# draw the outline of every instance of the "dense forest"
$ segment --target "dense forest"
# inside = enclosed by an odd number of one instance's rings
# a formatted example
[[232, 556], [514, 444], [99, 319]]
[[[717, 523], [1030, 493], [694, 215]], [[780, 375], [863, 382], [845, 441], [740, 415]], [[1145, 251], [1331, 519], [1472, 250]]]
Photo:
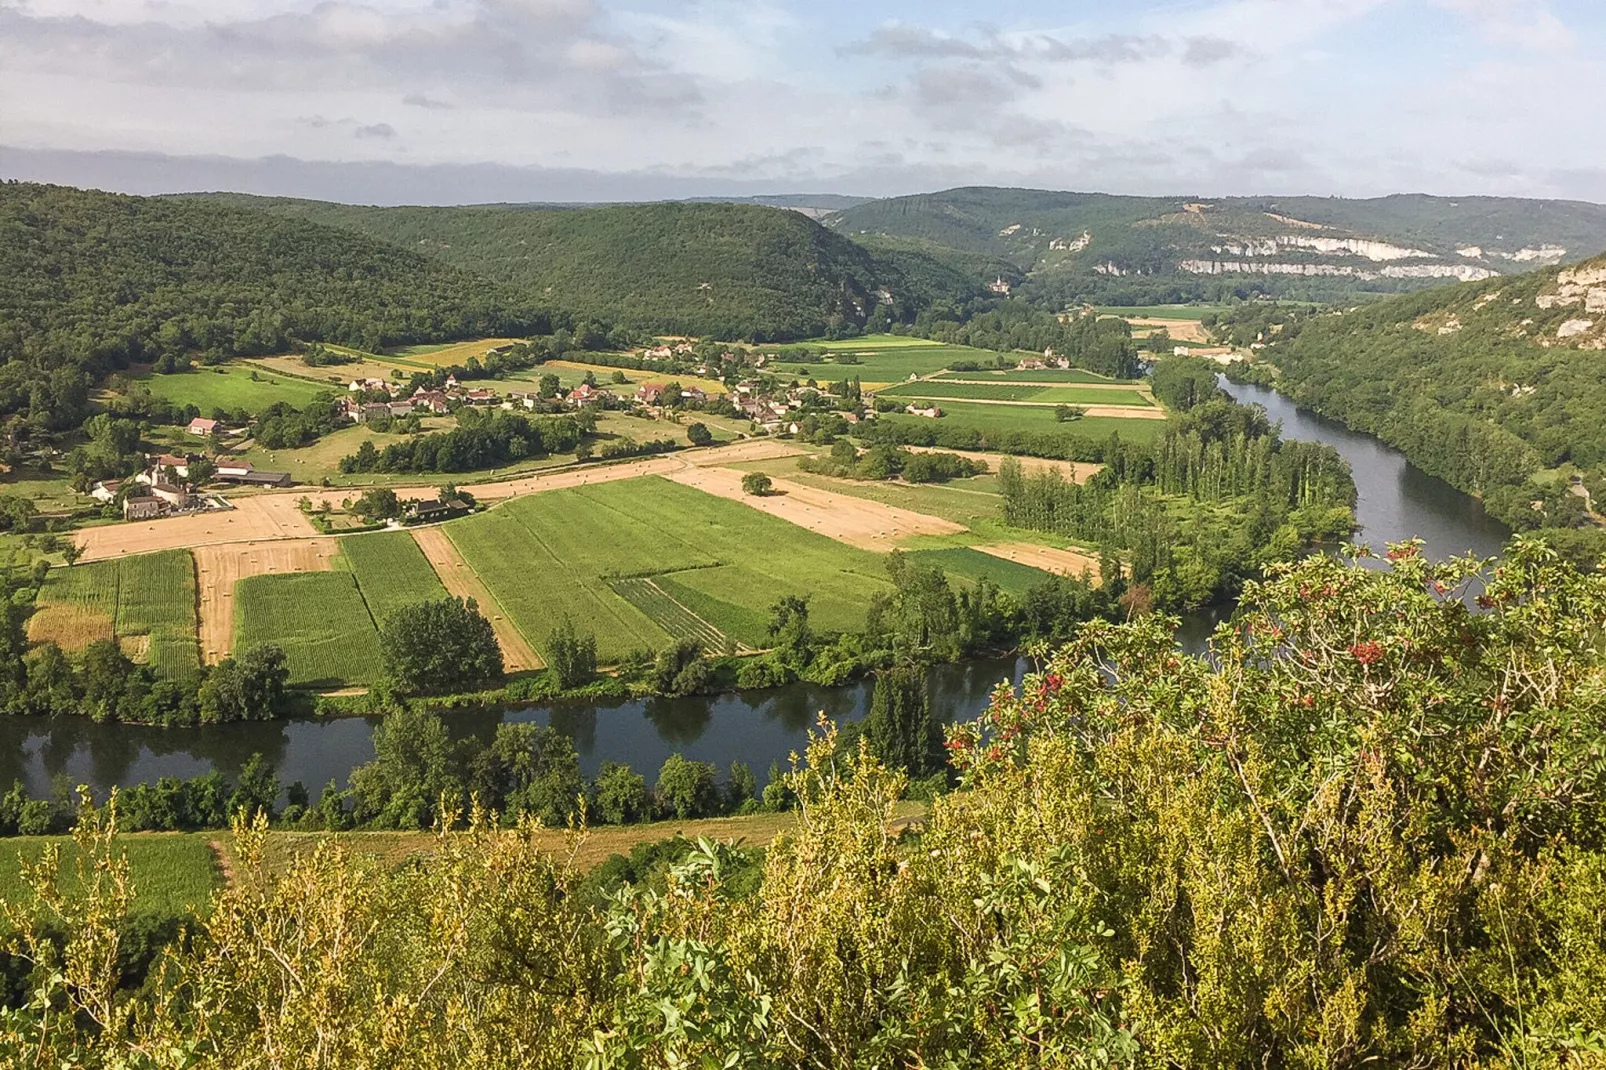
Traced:
[[932, 303], [963, 301], [980, 293], [979, 280], [960, 268], [907, 248], [880, 257], [796, 212], [754, 205], [707, 203], [663, 203], [584, 208], [505, 207], [369, 208], [320, 202], [218, 195], [217, 200], [276, 216], [306, 219], [367, 235], [467, 269], [512, 287], [530, 300], [645, 329], [757, 341], [791, 340], [906, 322]]
[[517, 300], [510, 291], [460, 270], [368, 238], [301, 220], [283, 219], [204, 201], [129, 197], [53, 186], [9, 182], [0, 184], [0, 415], [19, 415], [51, 430], [76, 426], [83, 418], [90, 385], [101, 375], [134, 362], [206, 360], [286, 351], [297, 341], [331, 341], [366, 347], [491, 335], [547, 333], [554, 323], [538, 302]]
[[1265, 346], [1261, 353], [1278, 374], [1277, 385], [1302, 404], [1401, 448], [1419, 466], [1462, 489], [1482, 495], [1490, 511], [1514, 528], [1569, 527], [1584, 521], [1585, 503], [1569, 484], [1573, 475], [1593, 494], [1606, 489], [1606, 380], [1601, 379], [1601, 345], [1606, 333], [1606, 258], [1576, 266], [1440, 289], [1338, 313], [1288, 312], [1269, 317], [1266, 308], [1237, 310], [1216, 327], [1241, 343], [1251, 334]]
[[[1606, 625], [1606, 577], [1573, 572], [1539, 544], [1520, 542], [1480, 581], [1469, 563], [1434, 567], [1409, 543], [1391, 549], [1392, 570], [1312, 556], [1247, 589], [1240, 614], [1216, 633], [1212, 658], [1178, 653], [1171, 619], [1091, 624], [1016, 686], [1001, 685], [983, 716], [944, 732], [955, 788], [910, 826], [895, 820], [906, 777], [826, 729], [784, 785], [797, 822], [764, 850], [708, 841], [661, 844], [586, 870], [576, 849], [552, 853], [530, 819], [511, 829], [469, 800], [442, 792], [441, 833], [426, 852], [395, 866], [348, 837], [285, 853], [261, 825], [237, 824], [230, 881], [194, 916], [142, 915], [112, 806], [82, 810], [76, 868], [49, 855], [6, 906], [0, 948], [8, 1008], [0, 1023], [0, 1059], [12, 1066], [143, 1067], [931, 1067], [1392, 1066], [1587, 1067], [1606, 1057], [1606, 936], [1599, 917], [1606, 890], [1598, 634]], [[526, 777], [521, 739], [485, 763], [487, 779]], [[448, 738], [434, 732], [427, 749], [448, 765]], [[1454, 596], [1475, 588], [1482, 610]]]

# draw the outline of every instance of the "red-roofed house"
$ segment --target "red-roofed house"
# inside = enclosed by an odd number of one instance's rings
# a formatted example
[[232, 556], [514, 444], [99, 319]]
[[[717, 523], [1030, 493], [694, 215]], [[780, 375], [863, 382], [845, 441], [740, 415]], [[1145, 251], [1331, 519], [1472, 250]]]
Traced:
[[190, 422], [186, 429], [189, 434], [201, 437], [207, 437], [220, 427], [218, 420], [197, 417]]

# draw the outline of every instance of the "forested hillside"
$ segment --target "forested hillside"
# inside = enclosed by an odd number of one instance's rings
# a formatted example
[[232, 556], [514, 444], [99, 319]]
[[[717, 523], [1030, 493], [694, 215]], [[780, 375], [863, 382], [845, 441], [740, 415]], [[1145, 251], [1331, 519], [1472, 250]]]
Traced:
[[1270, 198], [1151, 198], [1017, 189], [969, 188], [868, 202], [836, 213], [827, 222], [855, 239], [920, 241], [970, 254], [1004, 258], [1032, 277], [1024, 293], [1044, 303], [1063, 305], [1082, 300], [1128, 303], [1215, 299], [1264, 294], [1319, 300], [1350, 300], [1356, 295], [1398, 292], [1452, 280], [1477, 279], [1585, 258], [1606, 249], [1606, 205], [1507, 198], [1442, 198], [1411, 195], [1364, 200], [1306, 197]]
[[977, 280], [959, 269], [913, 251], [882, 258], [796, 212], [754, 205], [715, 203], [673, 203], [574, 208], [500, 206], [437, 208], [369, 208], [320, 202], [228, 196], [227, 203], [357, 231], [480, 273], [515, 288], [527, 299], [652, 330], [764, 341], [794, 339], [910, 320], [930, 304], [969, 297], [978, 290]]
[[115, 367], [172, 356], [208, 358], [284, 351], [296, 340], [334, 341], [372, 348], [392, 344], [547, 331], [550, 317], [529, 301], [465, 272], [372, 239], [301, 220], [284, 219], [204, 201], [130, 197], [54, 186], [9, 182], [0, 185], [0, 408], [9, 414], [27, 407], [72, 410], [68, 395], [81, 393], [89, 379]]
[[1418, 465], [1466, 490], [1484, 494], [1491, 511], [1516, 527], [1571, 525], [1581, 521], [1584, 498], [1547, 470], [1571, 464], [1598, 502], [1606, 484], [1606, 378], [1601, 374], [1606, 347], [1606, 256], [1573, 267], [1440, 289], [1342, 312], [1296, 316], [1266, 335], [1264, 355], [1280, 373], [1280, 385], [1302, 404], [1376, 435], [1405, 451]]

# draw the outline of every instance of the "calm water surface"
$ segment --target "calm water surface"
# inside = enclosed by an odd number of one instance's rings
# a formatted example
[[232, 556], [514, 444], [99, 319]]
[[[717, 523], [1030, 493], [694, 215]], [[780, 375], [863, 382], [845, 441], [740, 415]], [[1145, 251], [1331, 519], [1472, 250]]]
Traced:
[[[43, 720], [0, 717], [0, 786], [21, 778], [37, 795], [49, 792], [54, 782], [87, 783], [99, 792], [170, 775], [189, 778], [215, 768], [232, 777], [251, 754], [259, 752], [278, 766], [283, 782], [300, 781], [315, 792], [330, 780], [343, 784], [349, 770], [373, 757], [371, 737], [377, 719], [282, 722], [168, 730], [128, 725], [97, 725], [78, 718]], [[503, 711], [458, 711], [447, 716], [453, 734], [489, 736], [501, 721], [532, 721], [557, 728], [575, 740], [585, 775], [593, 775], [604, 760], [627, 762], [650, 779], [671, 752], [726, 767], [733, 760], [746, 761], [762, 781], [772, 760], [785, 765], [791, 752], [802, 749], [820, 711], [841, 721], [860, 720], [868, 710], [869, 682], [838, 688], [799, 686], [745, 694]], [[1380, 552], [1384, 543], [1420, 535], [1436, 558], [1472, 551], [1487, 556], [1498, 552], [1507, 533], [1475, 500], [1407, 463], [1402, 455], [1372, 438], [1300, 410], [1268, 388], [1222, 383], [1241, 402], [1263, 404], [1288, 437], [1332, 444], [1352, 466], [1358, 490], [1359, 538]], [[1018, 681], [1028, 667], [1024, 659], [1004, 659], [935, 668], [929, 680], [935, 711], [944, 723], [979, 714], [998, 680]], [[1185, 648], [1198, 651], [1224, 612], [1217, 609], [1186, 618], [1178, 638]]]

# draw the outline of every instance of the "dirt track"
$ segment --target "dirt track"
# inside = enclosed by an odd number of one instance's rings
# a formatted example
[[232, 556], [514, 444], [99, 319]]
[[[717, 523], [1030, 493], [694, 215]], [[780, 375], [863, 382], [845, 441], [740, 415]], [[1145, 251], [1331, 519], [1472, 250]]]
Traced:
[[194, 551], [197, 569], [199, 608], [199, 637], [203, 663], [214, 665], [232, 652], [236, 584], [240, 580], [254, 575], [330, 570], [332, 558], [338, 553], [338, 541], [330, 537], [199, 546]]
[[413, 537], [449, 593], [455, 596], [474, 599], [489, 619], [503, 653], [505, 669], [510, 672], [539, 668], [544, 664], [529, 642], [505, 615], [489, 590], [466, 563], [446, 533], [440, 527], [423, 527], [412, 530]]
[[940, 518], [779, 479], [773, 479], [774, 495], [755, 496], [744, 493], [740, 484], [745, 472], [719, 467], [693, 467], [669, 474], [668, 478], [714, 495], [733, 500], [826, 536], [863, 549], [884, 552], [894, 549], [899, 542], [913, 535], [958, 533], [966, 530], [962, 525]]
[[1087, 570], [1097, 582], [1100, 573], [1099, 562], [1095, 558], [1085, 553], [1025, 543], [1007, 543], [991, 545], [977, 545], [974, 549], [1000, 558], [1061, 575], [1078, 576]]
[[[1068, 480], [1079, 484], [1084, 483], [1104, 468], [1103, 464], [1074, 462], [1021, 456], [1015, 456], [1025, 474], [1029, 475], [1045, 469], [1058, 471]], [[939, 447], [908, 446], [909, 451], [928, 453], [950, 453], [960, 456], [986, 462], [995, 475], [1004, 460], [1009, 459], [1009, 455], [976, 451], [943, 449]]]

